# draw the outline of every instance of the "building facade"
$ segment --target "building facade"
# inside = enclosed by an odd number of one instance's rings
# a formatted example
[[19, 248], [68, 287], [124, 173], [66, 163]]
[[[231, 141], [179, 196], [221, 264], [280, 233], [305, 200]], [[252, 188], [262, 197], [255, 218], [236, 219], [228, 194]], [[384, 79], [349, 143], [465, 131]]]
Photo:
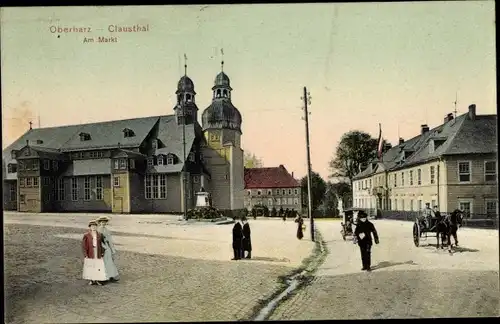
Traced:
[[223, 71], [215, 77], [212, 102], [202, 113], [202, 126], [198, 122], [198, 111], [193, 81], [186, 74], [179, 80], [176, 93], [177, 101], [172, 115], [159, 116], [77, 125], [31, 129], [3, 151], [3, 190], [4, 209], [25, 212], [48, 212], [75, 211], [129, 213], [178, 213], [184, 211], [184, 200], [188, 209], [195, 207], [195, 193], [203, 189], [211, 194], [213, 206], [230, 215], [244, 211], [244, 180], [243, 151], [241, 147], [241, 113], [232, 105], [230, 79]]
[[247, 210], [251, 210], [256, 205], [267, 206], [270, 210], [274, 207], [277, 211], [281, 208], [290, 210], [294, 209], [300, 213], [302, 212], [302, 197], [301, 188], [299, 182], [294, 178], [293, 173], [291, 175], [282, 164], [278, 167], [258, 168], [245, 168], [245, 198], [244, 205]]
[[498, 191], [497, 130], [497, 115], [476, 115], [476, 105], [470, 105], [468, 112], [455, 118], [449, 113], [445, 119], [444, 123], [432, 129], [422, 124], [420, 134], [407, 141], [400, 139], [398, 145], [390, 149], [383, 155], [381, 160], [374, 160], [353, 179], [353, 202], [356, 207], [371, 209], [402, 211], [420, 211], [427, 206], [438, 206], [441, 212], [451, 212], [458, 208], [465, 211], [469, 216], [476, 215], [492, 217], [498, 215]]

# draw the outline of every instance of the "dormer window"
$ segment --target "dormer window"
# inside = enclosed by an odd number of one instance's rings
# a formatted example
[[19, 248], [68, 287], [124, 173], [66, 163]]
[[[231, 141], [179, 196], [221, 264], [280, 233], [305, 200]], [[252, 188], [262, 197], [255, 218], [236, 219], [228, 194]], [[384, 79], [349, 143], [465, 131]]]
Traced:
[[154, 159], [152, 158], [148, 158], [147, 161], [147, 165], [151, 167], [152, 166], [154, 166]]
[[43, 140], [36, 140], [36, 144], [43, 144]]
[[157, 158], [157, 164], [159, 165], [163, 165], [164, 163], [164, 159], [163, 155], [159, 155]]
[[17, 165], [15, 164], [8, 164], [8, 173], [16, 173], [17, 171]]
[[152, 142], [152, 149], [155, 150], [158, 148], [158, 143], [157, 139], [154, 139]]
[[91, 137], [89, 133], [83, 133], [83, 132], [79, 134], [81, 142], [82, 141], [86, 141], [91, 140]]
[[174, 157], [172, 155], [168, 155], [167, 160], [167, 165], [173, 165], [174, 163]]
[[133, 132], [134, 131], [128, 128], [124, 128], [126, 129], [123, 129], [124, 136], [125, 138], [130, 137], [136, 136], [135, 135], [135, 133]]
[[12, 159], [16, 159], [17, 155], [17, 150], [12, 150], [11, 153], [11, 157]]

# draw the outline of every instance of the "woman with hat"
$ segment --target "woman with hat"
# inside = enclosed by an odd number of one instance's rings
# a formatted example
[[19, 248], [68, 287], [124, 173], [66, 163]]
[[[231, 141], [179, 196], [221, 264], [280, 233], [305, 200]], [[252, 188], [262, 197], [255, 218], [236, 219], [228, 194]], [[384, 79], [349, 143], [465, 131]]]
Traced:
[[119, 281], [119, 274], [116, 266], [114, 262], [114, 255], [116, 254], [116, 250], [114, 246], [110, 232], [106, 227], [110, 219], [106, 216], [102, 216], [97, 219], [98, 225], [98, 229], [97, 227], [98, 232], [102, 234], [103, 240], [103, 245], [105, 249], [104, 252], [104, 262], [106, 273], [107, 278], [111, 281]]
[[89, 280], [89, 285], [101, 285], [100, 281], [106, 281], [107, 279], [103, 260], [104, 252], [102, 235], [97, 230], [97, 221], [93, 220], [88, 223], [89, 229], [83, 236], [82, 247], [85, 259], [84, 258], [83, 279]]

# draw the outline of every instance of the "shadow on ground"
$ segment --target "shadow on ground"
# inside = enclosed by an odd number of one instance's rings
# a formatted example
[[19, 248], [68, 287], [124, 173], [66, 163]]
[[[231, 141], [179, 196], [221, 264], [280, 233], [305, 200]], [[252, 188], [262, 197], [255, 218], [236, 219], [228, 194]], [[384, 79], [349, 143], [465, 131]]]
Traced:
[[[452, 246], [452, 252], [455, 253], [471, 252], [472, 253], [478, 252], [481, 250], [468, 248], [467, 247], [457, 246]], [[423, 247], [428, 250], [437, 250], [437, 244], [428, 244]], [[443, 248], [441, 245], [439, 249], [448, 251], [447, 250], [447, 246], [445, 245]]]
[[287, 263], [291, 261], [290, 260], [286, 258], [280, 258], [268, 257], [264, 257], [252, 256], [252, 258], [250, 259], [245, 259], [243, 260], [254, 261], [262, 261], [279, 262], [283, 262]]
[[387, 261], [379, 262], [378, 264], [371, 267], [372, 270], [376, 270], [391, 267], [401, 265], [418, 265], [412, 260], [404, 262], [393, 262]]

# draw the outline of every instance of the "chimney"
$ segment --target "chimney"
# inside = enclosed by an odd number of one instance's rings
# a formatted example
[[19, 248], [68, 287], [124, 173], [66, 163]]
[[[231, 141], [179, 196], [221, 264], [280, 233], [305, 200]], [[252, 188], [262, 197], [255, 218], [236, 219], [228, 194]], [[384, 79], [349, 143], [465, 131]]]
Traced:
[[423, 124], [422, 126], [421, 124], [421, 133], [422, 135], [428, 132], [429, 130], [429, 126], [427, 124]]
[[292, 178], [296, 179], [294, 177], [294, 172], [291, 173], [292, 177]]
[[403, 144], [404, 143], [404, 139], [400, 137], [399, 140], [399, 145]]
[[471, 120], [475, 120], [476, 114], [476, 106], [475, 104], [471, 104], [469, 107], [469, 111], [468, 113], [469, 117]]
[[446, 123], [454, 119], [453, 115], [452, 113], [448, 113], [446, 117], [444, 119], [444, 123]]
[[26, 140], [26, 146], [29, 146], [29, 140]]

